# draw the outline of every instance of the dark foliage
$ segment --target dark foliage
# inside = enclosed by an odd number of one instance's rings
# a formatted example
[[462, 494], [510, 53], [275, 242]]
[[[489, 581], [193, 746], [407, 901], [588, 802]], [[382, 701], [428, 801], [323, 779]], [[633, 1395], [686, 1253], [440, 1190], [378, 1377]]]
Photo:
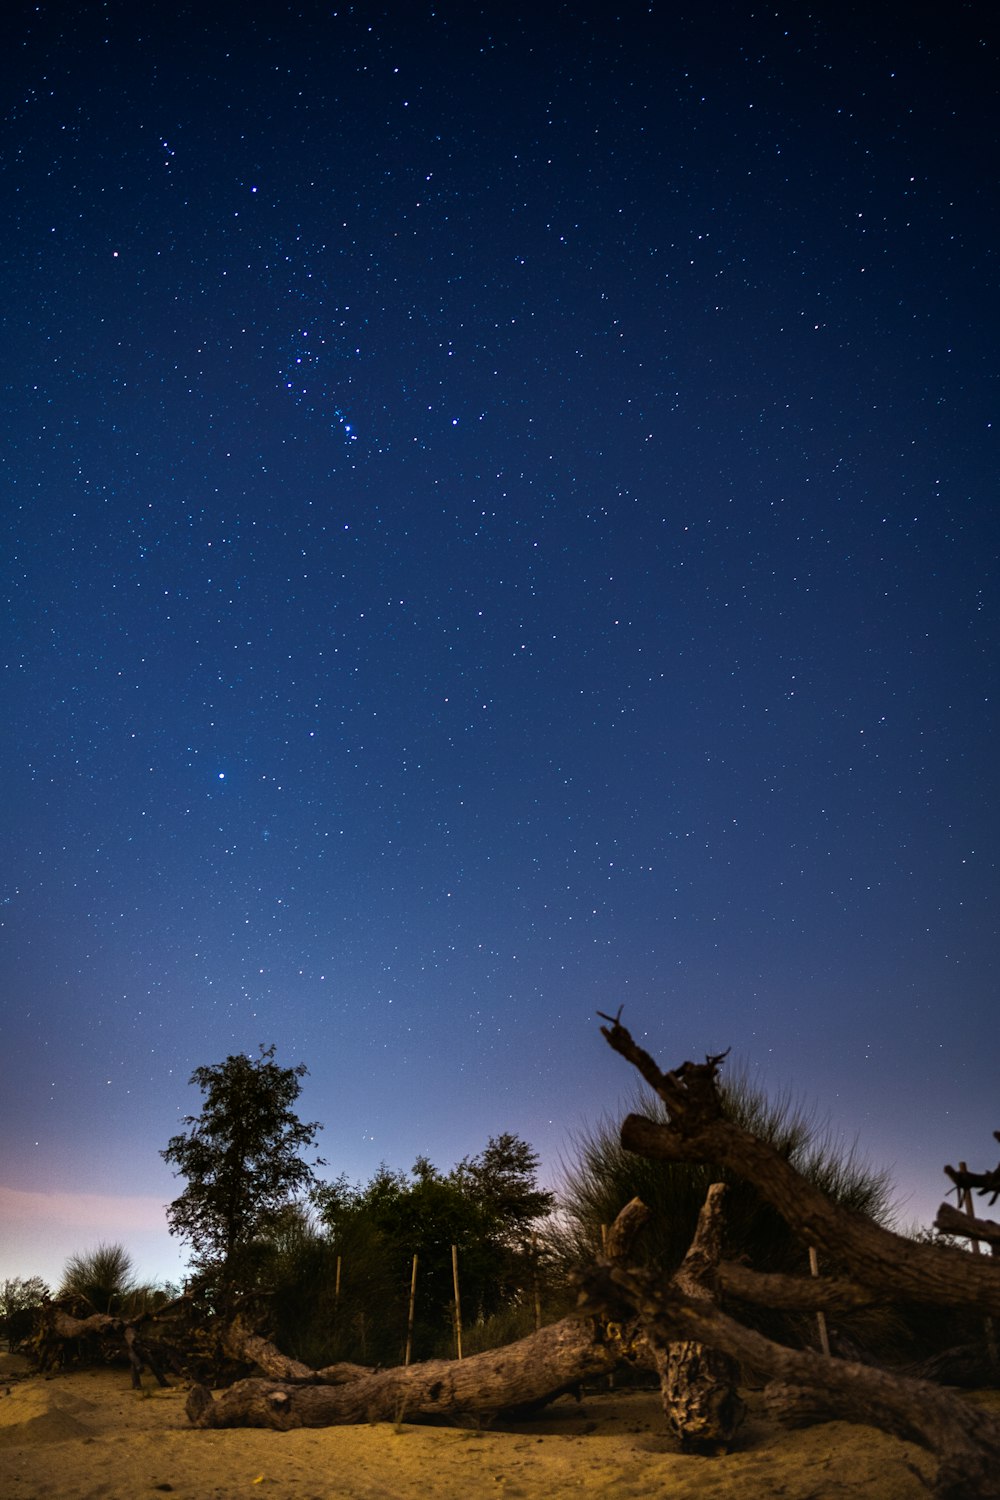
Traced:
[[[337, 1357], [368, 1363], [399, 1363], [404, 1353], [413, 1255], [418, 1257], [413, 1346], [414, 1359], [451, 1352], [454, 1297], [451, 1247], [456, 1246], [463, 1324], [471, 1344], [491, 1319], [499, 1330], [504, 1312], [524, 1305], [534, 1296], [538, 1259], [532, 1244], [533, 1229], [551, 1210], [553, 1196], [537, 1187], [538, 1157], [529, 1145], [512, 1134], [491, 1138], [485, 1150], [442, 1175], [425, 1157], [418, 1158], [410, 1176], [382, 1167], [365, 1187], [350, 1185], [344, 1178], [317, 1190], [314, 1203], [341, 1263], [341, 1287], [337, 1310]], [[520, 1331], [520, 1319], [508, 1320], [513, 1337]]]
[[283, 1068], [274, 1061], [275, 1047], [262, 1047], [258, 1059], [236, 1054], [217, 1065], [197, 1068], [189, 1081], [206, 1095], [200, 1115], [185, 1117], [188, 1133], [174, 1136], [160, 1155], [189, 1183], [182, 1194], [169, 1205], [167, 1214], [171, 1232], [189, 1241], [198, 1273], [230, 1286], [248, 1272], [255, 1242], [276, 1224], [287, 1205], [314, 1185], [313, 1167], [299, 1154], [313, 1146], [319, 1124], [301, 1122], [292, 1108], [300, 1093], [306, 1066]]

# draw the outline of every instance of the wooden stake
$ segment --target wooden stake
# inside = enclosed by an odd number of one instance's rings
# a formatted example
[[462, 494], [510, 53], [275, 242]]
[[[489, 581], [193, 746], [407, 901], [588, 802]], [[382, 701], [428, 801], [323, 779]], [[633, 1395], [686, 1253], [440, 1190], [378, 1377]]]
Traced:
[[415, 1252], [412, 1260], [411, 1281], [408, 1311], [407, 1336], [405, 1350], [404, 1365], [408, 1366], [411, 1360], [412, 1344], [412, 1338], [414, 1319], [415, 1292], [417, 1276], [418, 1257]]
[[[998, 1351], [994, 1321], [988, 1314], [984, 1319], [984, 1330], [988, 1356], [992, 1367], [995, 1371], [1000, 1365], [1000, 1351]], [[960, 1205], [970, 1218], [975, 1218], [974, 1204], [971, 1189], [967, 1186], [958, 1192]], [[982, 1254], [980, 1243], [977, 1238], [971, 1238], [972, 1252], [978, 1256]], [[968, 1169], [965, 1161], [959, 1163], [959, 1172], [966, 1173]]]
[[454, 1307], [457, 1360], [462, 1361], [462, 1327], [458, 1272], [457, 1257], [457, 1247], [453, 1244], [451, 1248], [452, 1256], [454, 1295]]
[[[820, 1344], [823, 1353], [829, 1358], [831, 1352], [825, 1313], [819, 1309], [816, 1314], [816, 1318]], [[817, 1251], [814, 1246], [809, 1246], [809, 1260], [811, 1276], [818, 1278], [819, 1272]]]
[[538, 1275], [538, 1257], [537, 1234], [533, 1232], [531, 1236], [531, 1242], [534, 1312], [535, 1332], [539, 1331], [542, 1325], [541, 1316], [541, 1305]]

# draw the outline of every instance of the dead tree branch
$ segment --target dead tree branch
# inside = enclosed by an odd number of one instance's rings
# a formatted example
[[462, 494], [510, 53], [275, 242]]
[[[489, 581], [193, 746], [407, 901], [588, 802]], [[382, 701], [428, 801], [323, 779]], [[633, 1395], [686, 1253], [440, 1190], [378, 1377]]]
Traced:
[[711, 1304], [689, 1299], [672, 1284], [664, 1289], [647, 1271], [601, 1262], [577, 1278], [581, 1289], [580, 1311], [619, 1317], [635, 1314], [660, 1342], [693, 1338], [769, 1374], [774, 1382], [768, 1389], [769, 1404], [776, 1416], [794, 1421], [807, 1412], [811, 1420], [841, 1419], [873, 1425], [924, 1447], [937, 1458], [938, 1468], [930, 1489], [936, 1500], [1000, 1500], [1000, 1420], [989, 1412], [925, 1382], [910, 1380], [865, 1366], [779, 1345], [738, 1323]]
[[808, 1243], [822, 1245], [830, 1257], [850, 1266], [852, 1279], [892, 1302], [903, 1298], [946, 1306], [968, 1307], [1000, 1315], [1000, 1266], [984, 1258], [977, 1260], [956, 1248], [922, 1244], [904, 1238], [836, 1204], [803, 1177], [776, 1150], [725, 1118], [715, 1081], [722, 1057], [711, 1057], [702, 1065], [687, 1063], [665, 1075], [616, 1018], [601, 1030], [613, 1049], [635, 1065], [667, 1106], [670, 1122], [664, 1125], [637, 1114], [627, 1116], [620, 1133], [623, 1147], [656, 1161], [709, 1163], [728, 1168], [747, 1178]]
[[975, 1218], [946, 1203], [940, 1206], [935, 1221], [935, 1227], [941, 1232], [989, 1243], [994, 1254], [1000, 1254], [1000, 1225], [994, 1221]]

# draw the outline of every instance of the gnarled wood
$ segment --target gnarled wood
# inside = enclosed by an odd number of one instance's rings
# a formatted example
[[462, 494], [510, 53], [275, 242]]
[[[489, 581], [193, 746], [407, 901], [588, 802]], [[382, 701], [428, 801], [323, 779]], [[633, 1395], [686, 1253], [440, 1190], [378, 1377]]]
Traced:
[[[961, 1190], [974, 1190], [981, 1195], [990, 1194], [990, 1206], [994, 1205], [1000, 1195], [1000, 1165], [991, 1171], [979, 1173], [969, 1171], [963, 1164], [958, 1170], [946, 1164], [944, 1171]], [[994, 1137], [1000, 1142], [1000, 1131], [994, 1131]]]
[[188, 1417], [198, 1427], [255, 1426], [283, 1430], [369, 1422], [478, 1416], [549, 1400], [589, 1377], [611, 1373], [625, 1355], [622, 1337], [593, 1319], [569, 1317], [509, 1346], [456, 1361], [429, 1361], [361, 1375], [340, 1385], [285, 1383], [253, 1378], [238, 1382], [215, 1399], [202, 1387], [195, 1387], [187, 1403]]
[[775, 1309], [805, 1311], [845, 1312], [884, 1303], [884, 1295], [842, 1278], [816, 1279], [778, 1273], [761, 1273], [734, 1262], [721, 1262], [716, 1271], [716, 1284], [720, 1290], [740, 1300]]
[[852, 1280], [880, 1293], [888, 1301], [903, 1299], [971, 1308], [1000, 1315], [1000, 1268], [995, 1261], [973, 1258], [957, 1248], [923, 1244], [899, 1236], [860, 1215], [840, 1207], [798, 1173], [779, 1152], [724, 1118], [715, 1083], [721, 1057], [710, 1058], [702, 1065], [687, 1063], [665, 1075], [616, 1018], [601, 1030], [614, 1050], [634, 1064], [667, 1105], [671, 1122], [663, 1124], [633, 1113], [622, 1123], [622, 1146], [654, 1160], [706, 1163], [727, 1167], [748, 1179], [802, 1237], [805, 1242], [822, 1246], [829, 1257], [850, 1266]]
[[[745, 1415], [745, 1405], [738, 1395], [739, 1367], [727, 1352], [695, 1339], [674, 1339], [663, 1345], [651, 1326], [643, 1325], [646, 1337], [654, 1351], [668, 1426], [686, 1452], [716, 1453], [727, 1450]], [[721, 1248], [724, 1183], [709, 1186], [690, 1248], [670, 1284], [690, 1301], [715, 1305], [713, 1285]]]
[[[513, 1344], [458, 1361], [431, 1361], [378, 1371], [343, 1364], [316, 1371], [286, 1357], [271, 1344], [235, 1321], [227, 1336], [228, 1352], [254, 1361], [277, 1379], [239, 1381], [215, 1399], [205, 1386], [194, 1386], [186, 1404], [189, 1420], [197, 1427], [258, 1426], [282, 1430], [366, 1422], [482, 1416], [509, 1409], [541, 1406], [593, 1376], [610, 1374], [624, 1359], [633, 1357], [632, 1328], [606, 1327], [593, 1319], [569, 1317]], [[649, 1213], [636, 1199], [619, 1213], [608, 1239], [623, 1256]]]
[[767, 1396], [773, 1411], [788, 1421], [842, 1419], [874, 1425], [925, 1448], [937, 1458], [937, 1472], [931, 1487], [935, 1500], [1000, 1500], [1000, 1418], [935, 1386], [857, 1364], [779, 1345], [725, 1315], [712, 1304], [687, 1298], [672, 1284], [663, 1289], [647, 1271], [602, 1262], [579, 1276], [582, 1311], [618, 1317], [636, 1315], [660, 1342], [684, 1337], [708, 1344], [774, 1377]]

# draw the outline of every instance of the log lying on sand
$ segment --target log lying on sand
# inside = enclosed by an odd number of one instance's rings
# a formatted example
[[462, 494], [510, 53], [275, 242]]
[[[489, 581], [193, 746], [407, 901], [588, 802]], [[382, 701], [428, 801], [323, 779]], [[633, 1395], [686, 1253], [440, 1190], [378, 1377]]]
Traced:
[[941, 1232], [989, 1243], [993, 1256], [1000, 1255], [1000, 1224], [992, 1220], [984, 1220], [970, 1215], [944, 1202], [939, 1208], [934, 1225]]
[[187, 1416], [196, 1427], [255, 1426], [283, 1430], [369, 1422], [478, 1416], [543, 1403], [577, 1386], [581, 1380], [611, 1373], [628, 1352], [622, 1334], [589, 1317], [568, 1317], [516, 1343], [458, 1361], [437, 1360], [361, 1374], [340, 1384], [318, 1383], [324, 1372], [316, 1372], [311, 1383], [253, 1379], [241, 1380], [215, 1398], [204, 1386], [194, 1386], [187, 1400]]
[[[722, 1055], [664, 1073], [614, 1016], [602, 1030], [611, 1047], [634, 1065], [667, 1107], [667, 1124], [630, 1114], [622, 1125], [622, 1146], [650, 1159], [723, 1165], [748, 1179], [802, 1237], [848, 1268], [849, 1278], [830, 1285], [818, 1300], [798, 1278], [766, 1276], [723, 1264], [716, 1282], [741, 1296], [773, 1306], [860, 1306], [864, 1300], [905, 1300], [1000, 1313], [1000, 1262], [953, 1249], [909, 1241], [838, 1205], [798, 1174], [778, 1151], [726, 1119], [715, 1083]], [[581, 1311], [638, 1317], [651, 1340], [696, 1339], [773, 1376], [767, 1395], [774, 1414], [786, 1420], [825, 1420], [834, 1417], [871, 1424], [924, 1447], [938, 1460], [931, 1491], [940, 1500], [1000, 1500], [1000, 1417], [925, 1382], [850, 1362], [779, 1346], [722, 1313], [715, 1305], [687, 1297], [674, 1283], [663, 1289], [644, 1271], [621, 1262], [600, 1264], [581, 1275]]]
[[660, 1342], [695, 1338], [773, 1377], [765, 1396], [773, 1416], [790, 1424], [841, 1419], [875, 1426], [927, 1449], [939, 1462], [930, 1490], [937, 1500], [1000, 1500], [1000, 1418], [939, 1387], [862, 1365], [776, 1344], [721, 1312], [715, 1305], [687, 1298], [672, 1284], [663, 1288], [646, 1270], [603, 1262], [579, 1275], [582, 1311], [617, 1317], [638, 1316], [649, 1333]]
[[141, 1389], [141, 1373], [148, 1368], [161, 1388], [169, 1385], [157, 1361], [139, 1332], [141, 1326], [150, 1320], [150, 1315], [144, 1314], [137, 1318], [127, 1319], [96, 1313], [82, 1319], [74, 1316], [56, 1302], [45, 1304], [41, 1314], [41, 1327], [38, 1339], [41, 1368], [45, 1368], [64, 1352], [67, 1345], [80, 1339], [99, 1338], [120, 1345], [129, 1362], [132, 1388]]
[[[275, 1346], [235, 1321], [225, 1337], [227, 1353], [257, 1364], [272, 1378], [241, 1380], [215, 1398], [205, 1386], [194, 1386], [185, 1407], [191, 1424], [200, 1427], [257, 1426], [281, 1430], [382, 1421], [457, 1419], [545, 1405], [589, 1378], [610, 1374], [626, 1358], [636, 1358], [630, 1327], [607, 1326], [599, 1319], [570, 1316], [512, 1344], [458, 1361], [436, 1360], [378, 1371], [344, 1363], [316, 1371], [283, 1355]], [[648, 1214], [637, 1200], [621, 1211], [608, 1236], [615, 1253], [625, 1255]]]

